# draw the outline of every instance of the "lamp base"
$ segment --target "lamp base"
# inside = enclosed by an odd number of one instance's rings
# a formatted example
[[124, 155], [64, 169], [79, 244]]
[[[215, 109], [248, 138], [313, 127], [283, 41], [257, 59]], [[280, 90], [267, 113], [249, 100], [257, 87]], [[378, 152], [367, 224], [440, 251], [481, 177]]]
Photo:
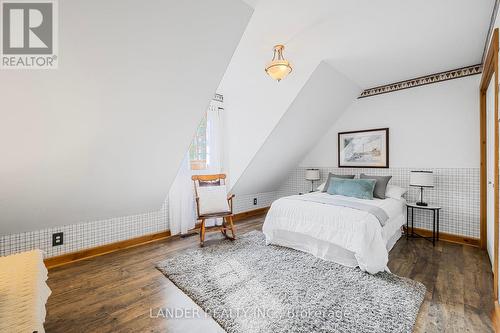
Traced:
[[314, 180], [311, 180], [311, 191], [308, 192], [310, 193], [314, 192]]
[[419, 206], [428, 206], [428, 203], [422, 202], [416, 202], [416, 205]]

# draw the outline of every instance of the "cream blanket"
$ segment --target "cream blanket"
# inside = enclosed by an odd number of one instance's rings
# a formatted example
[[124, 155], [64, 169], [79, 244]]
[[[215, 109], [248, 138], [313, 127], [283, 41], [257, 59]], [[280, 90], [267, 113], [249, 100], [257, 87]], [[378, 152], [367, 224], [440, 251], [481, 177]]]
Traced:
[[51, 292], [46, 283], [48, 273], [43, 261], [43, 256], [41, 250], [32, 250], [34, 251], [25, 252], [0, 258], [0, 332], [34, 332], [43, 333], [44, 329], [43, 325], [46, 313], [45, 305]]

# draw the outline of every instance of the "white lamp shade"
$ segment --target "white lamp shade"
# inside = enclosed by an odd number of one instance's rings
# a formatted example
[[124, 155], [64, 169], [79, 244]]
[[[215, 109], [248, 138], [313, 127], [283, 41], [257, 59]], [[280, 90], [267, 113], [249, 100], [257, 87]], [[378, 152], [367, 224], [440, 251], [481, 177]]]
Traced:
[[308, 180], [319, 180], [320, 178], [320, 173], [319, 169], [307, 169], [306, 172], [305, 179]]
[[411, 171], [410, 176], [410, 186], [421, 187], [434, 187], [434, 176], [432, 171]]

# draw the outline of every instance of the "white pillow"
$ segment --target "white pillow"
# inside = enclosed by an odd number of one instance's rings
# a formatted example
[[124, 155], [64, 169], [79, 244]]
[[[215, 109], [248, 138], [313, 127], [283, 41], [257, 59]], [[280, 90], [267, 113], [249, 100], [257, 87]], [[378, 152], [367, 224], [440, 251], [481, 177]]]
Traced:
[[317, 191], [321, 191], [319, 192], [323, 191], [324, 188], [326, 184], [326, 182], [325, 182], [321, 184], [317, 187]]
[[227, 199], [227, 193], [225, 184], [220, 186], [203, 186], [198, 188], [199, 206], [199, 214], [202, 215], [225, 212], [229, 212], [230, 210], [229, 205]]
[[387, 185], [385, 196], [389, 198], [400, 199], [407, 191], [407, 190], [398, 186], [394, 185]]

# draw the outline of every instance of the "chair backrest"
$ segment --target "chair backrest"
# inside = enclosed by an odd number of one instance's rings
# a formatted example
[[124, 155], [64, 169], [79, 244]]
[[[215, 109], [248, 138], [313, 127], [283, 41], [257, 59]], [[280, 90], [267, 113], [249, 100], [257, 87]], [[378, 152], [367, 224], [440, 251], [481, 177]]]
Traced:
[[[230, 203], [227, 202], [227, 194], [224, 187], [224, 193], [220, 193], [222, 189], [213, 189], [217, 192], [209, 191], [200, 191], [200, 188], [208, 187], [223, 186], [225, 187], [226, 183], [226, 174], [213, 174], [211, 175], [194, 175], [191, 177], [193, 181], [196, 198], [197, 210], [198, 216], [200, 216], [200, 210], [201, 210], [201, 216], [205, 210], [208, 203], [213, 206], [214, 205], [221, 208], [221, 210], [211, 212], [213, 213], [217, 212], [232, 211], [232, 202]], [[200, 200], [202, 201], [203, 209], [200, 208]], [[203, 197], [203, 193], [206, 196], [203, 198], [199, 198], [200, 196]], [[200, 192], [203, 192], [201, 195]]]
[[194, 187], [196, 196], [198, 196], [198, 189], [199, 187], [208, 186], [216, 186], [225, 185], [226, 174], [212, 174], [210, 175], [194, 175], [191, 177], [194, 183]]

